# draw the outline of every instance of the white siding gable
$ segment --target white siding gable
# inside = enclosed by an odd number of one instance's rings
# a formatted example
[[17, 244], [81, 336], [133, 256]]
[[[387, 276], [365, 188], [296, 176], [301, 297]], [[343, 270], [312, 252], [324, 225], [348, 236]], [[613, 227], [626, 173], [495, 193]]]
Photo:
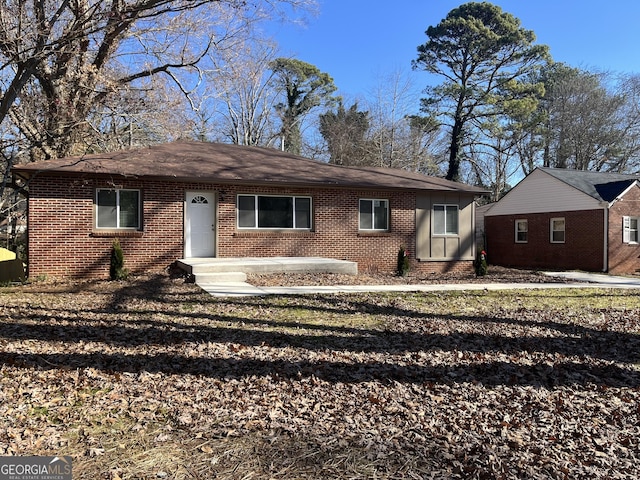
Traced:
[[598, 200], [538, 169], [534, 171], [521, 181], [487, 212], [485, 216], [508, 215], [568, 211], [591, 210], [604, 208]]

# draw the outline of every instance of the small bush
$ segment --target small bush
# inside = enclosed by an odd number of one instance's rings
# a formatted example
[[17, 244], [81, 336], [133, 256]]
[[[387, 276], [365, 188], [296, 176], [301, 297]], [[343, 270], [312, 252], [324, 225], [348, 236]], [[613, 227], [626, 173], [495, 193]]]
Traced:
[[476, 276], [485, 276], [488, 270], [487, 259], [487, 255], [485, 251], [481, 249], [477, 254], [475, 265]]
[[410, 266], [408, 254], [403, 246], [398, 250], [397, 267], [397, 272], [399, 276], [406, 276], [410, 270]]
[[128, 275], [128, 270], [124, 266], [124, 255], [123, 250], [118, 240], [119, 239], [115, 239], [112, 245], [110, 267], [110, 276], [111, 280], [123, 280], [127, 279]]

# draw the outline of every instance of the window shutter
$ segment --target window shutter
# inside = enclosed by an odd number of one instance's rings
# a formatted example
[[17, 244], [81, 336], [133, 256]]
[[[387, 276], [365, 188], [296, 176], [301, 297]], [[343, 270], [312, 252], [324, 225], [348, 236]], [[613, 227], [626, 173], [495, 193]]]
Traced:
[[623, 243], [629, 243], [630, 241], [630, 226], [631, 222], [630, 221], [630, 217], [626, 216], [623, 216]]

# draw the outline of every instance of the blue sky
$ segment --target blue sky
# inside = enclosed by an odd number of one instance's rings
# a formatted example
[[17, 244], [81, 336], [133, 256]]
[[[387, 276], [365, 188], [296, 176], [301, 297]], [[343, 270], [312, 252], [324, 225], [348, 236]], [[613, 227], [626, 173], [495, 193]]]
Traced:
[[[319, 16], [309, 19], [307, 26], [281, 25], [273, 32], [283, 54], [310, 63], [332, 76], [340, 94], [349, 99], [364, 97], [374, 88], [380, 86], [381, 79], [397, 71], [406, 72], [418, 87], [422, 87], [433, 81], [426, 72], [411, 72], [411, 62], [416, 56], [416, 47], [427, 40], [425, 32], [428, 27], [437, 24], [449, 11], [465, 2], [449, 0], [320, 0]], [[535, 32], [538, 43], [549, 45], [553, 59], [578, 67], [628, 73], [640, 73], [640, 0], [494, 0], [493, 3], [520, 19], [522, 26]]]

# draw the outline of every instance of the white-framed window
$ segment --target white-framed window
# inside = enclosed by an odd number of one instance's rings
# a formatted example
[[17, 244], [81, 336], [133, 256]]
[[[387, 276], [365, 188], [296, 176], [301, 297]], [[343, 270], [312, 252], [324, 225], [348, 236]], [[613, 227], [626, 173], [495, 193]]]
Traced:
[[389, 201], [385, 199], [359, 199], [359, 230], [386, 231], [389, 229]]
[[448, 205], [442, 204], [442, 205], [433, 205], [433, 231], [434, 235], [459, 235], [459, 209], [458, 205]]
[[96, 228], [101, 229], [135, 229], [139, 230], [141, 227], [141, 197], [140, 190], [128, 189], [104, 189], [100, 188], [96, 190]]
[[634, 244], [640, 243], [639, 231], [638, 227], [640, 222], [640, 217], [623, 216], [623, 243]]
[[557, 218], [552, 218], [550, 221], [550, 243], [565, 243], [565, 229], [566, 227], [565, 222], [565, 218], [561, 217]]
[[515, 243], [528, 243], [528, 219], [516, 219], [515, 222]]
[[312, 207], [312, 197], [291, 196], [252, 195], [241, 194], [237, 196], [237, 222], [238, 228], [245, 229], [311, 229]]

